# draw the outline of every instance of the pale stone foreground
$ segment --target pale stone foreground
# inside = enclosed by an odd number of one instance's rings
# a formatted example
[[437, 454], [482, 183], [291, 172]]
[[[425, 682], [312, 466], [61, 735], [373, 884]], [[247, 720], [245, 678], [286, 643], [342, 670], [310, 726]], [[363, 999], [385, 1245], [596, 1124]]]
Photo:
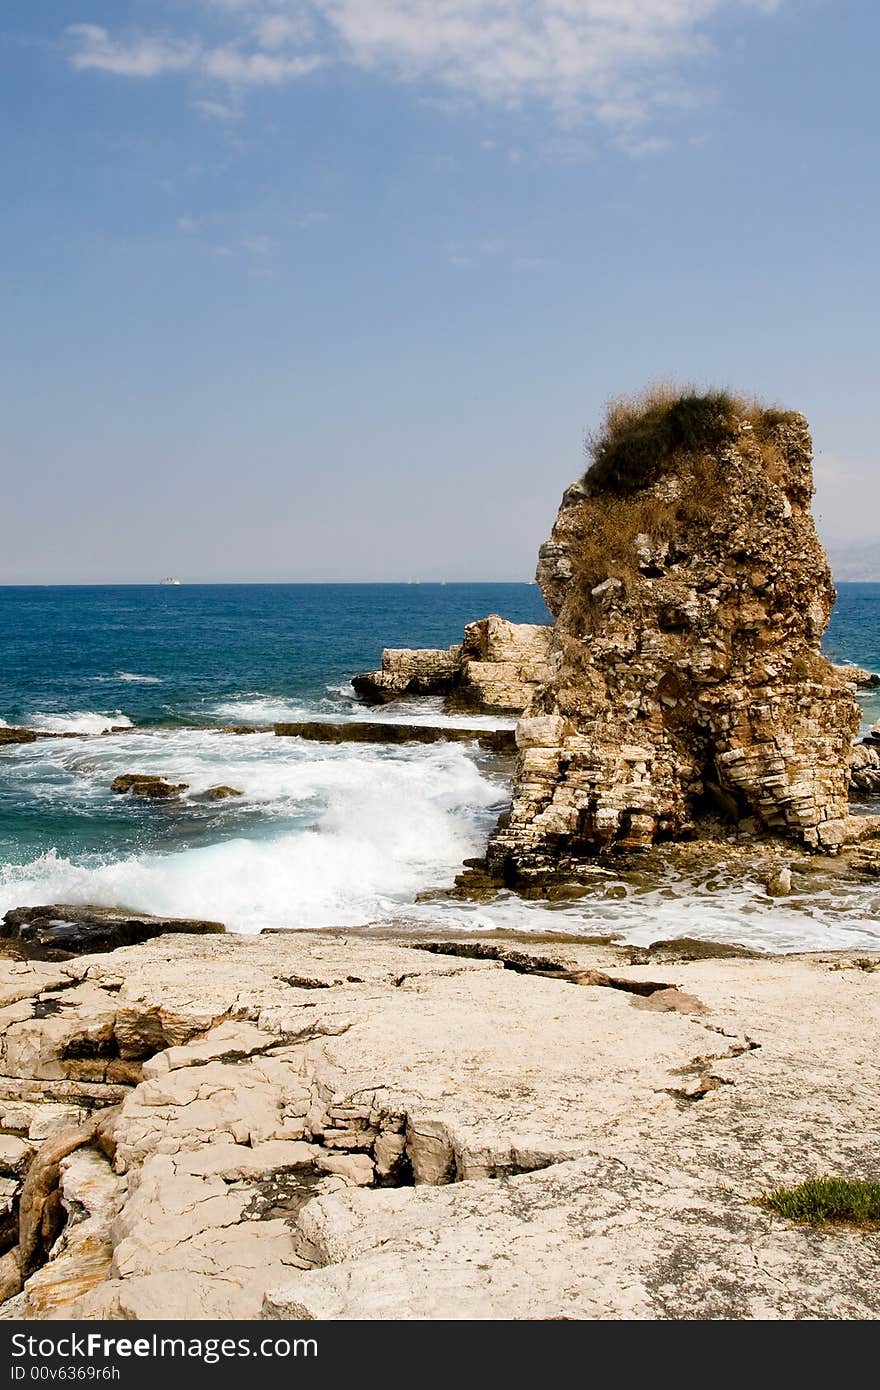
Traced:
[[[5, 1275], [22, 1259], [27, 1282], [4, 1307], [4, 1317], [443, 1319], [874, 1318], [880, 1311], [880, 1234], [796, 1228], [753, 1204], [761, 1191], [820, 1173], [877, 1178], [880, 1119], [880, 969], [840, 954], [794, 958], [629, 961], [626, 953], [604, 945], [490, 943], [516, 965], [564, 963], [568, 974], [529, 975], [488, 960], [415, 949], [370, 935], [176, 936], [64, 964], [0, 961], [0, 1141], [7, 1207], [35, 1150], [21, 1200], [19, 1254], [4, 1256]], [[50, 1218], [57, 1173], [67, 1220], [45, 1263], [30, 1254]], [[672, 987], [641, 995], [608, 986], [620, 982]]]

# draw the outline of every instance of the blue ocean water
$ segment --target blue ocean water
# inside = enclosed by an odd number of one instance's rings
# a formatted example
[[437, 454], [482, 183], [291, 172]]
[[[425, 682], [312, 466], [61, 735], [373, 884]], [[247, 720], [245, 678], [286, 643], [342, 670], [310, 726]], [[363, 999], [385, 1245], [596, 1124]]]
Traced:
[[125, 715], [138, 724], [213, 718], [218, 703], [260, 698], [313, 707], [330, 686], [346, 683], [355, 672], [377, 666], [382, 647], [444, 646], [460, 640], [464, 624], [496, 611], [516, 622], [546, 622], [550, 620], [538, 586], [525, 584], [219, 585], [0, 588], [0, 715], [9, 723], [34, 721], [35, 712], [61, 717], [75, 710]]
[[[357, 925], [391, 918], [448, 927], [612, 931], [633, 942], [684, 934], [750, 942], [768, 949], [880, 945], [878, 894], [869, 888], [774, 902], [743, 873], [701, 884], [670, 881], [636, 890], [609, 875], [597, 896], [560, 910], [509, 898], [485, 905], [416, 902], [423, 889], [449, 885], [463, 858], [479, 853], [509, 794], [509, 766], [468, 744], [388, 747], [315, 745], [265, 734], [235, 736], [218, 732], [219, 726], [304, 718], [365, 718], [348, 684], [352, 673], [376, 666], [382, 646], [444, 646], [459, 640], [465, 623], [494, 611], [514, 621], [548, 621], [540, 591], [535, 585], [286, 585], [0, 588], [0, 720], [58, 732], [130, 728], [107, 739], [50, 739], [0, 750], [0, 909], [41, 902], [86, 902], [222, 920], [234, 930]], [[880, 670], [880, 585], [843, 585], [825, 646], [831, 658]], [[112, 794], [109, 783], [123, 772], [157, 772], [189, 786], [180, 800], [155, 804]], [[385, 716], [425, 722], [456, 721], [432, 701], [397, 704]], [[241, 797], [215, 803], [203, 794], [221, 782], [241, 790]], [[867, 696], [865, 719], [880, 716], [880, 698]]]

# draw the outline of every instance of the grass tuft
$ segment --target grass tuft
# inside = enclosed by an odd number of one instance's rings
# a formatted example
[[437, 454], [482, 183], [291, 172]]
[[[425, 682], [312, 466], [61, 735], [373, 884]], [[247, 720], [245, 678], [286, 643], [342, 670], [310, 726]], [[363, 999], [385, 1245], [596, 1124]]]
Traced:
[[868, 1230], [880, 1230], [880, 1182], [821, 1176], [806, 1181], [792, 1188], [779, 1188], [758, 1198], [758, 1204], [792, 1221], [815, 1226], [842, 1225]]
[[759, 402], [722, 390], [700, 391], [692, 385], [681, 386], [659, 383], [631, 397], [616, 398], [609, 402], [601, 428], [587, 438], [587, 452], [593, 461], [584, 478], [591, 491], [625, 497], [656, 482], [676, 457], [717, 455], [724, 446], [734, 441], [744, 423], [751, 425], [758, 439], [768, 439], [777, 426], [793, 418], [788, 412], [763, 407]]

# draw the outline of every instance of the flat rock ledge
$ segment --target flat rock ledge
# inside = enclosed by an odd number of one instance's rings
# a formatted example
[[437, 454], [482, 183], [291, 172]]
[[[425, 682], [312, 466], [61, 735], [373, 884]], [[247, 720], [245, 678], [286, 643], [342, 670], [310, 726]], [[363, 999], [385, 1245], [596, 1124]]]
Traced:
[[171, 933], [195, 935], [225, 932], [225, 925], [214, 921], [166, 917], [89, 905], [54, 904], [11, 909], [0, 922], [0, 949], [9, 954], [29, 959], [56, 961], [69, 959], [74, 956], [112, 951], [120, 947], [141, 944], [150, 939]]
[[0, 961], [0, 1159], [4, 1210], [0, 1317], [32, 1319], [712, 1319], [875, 1318], [880, 1310], [880, 1234], [793, 1226], [754, 1204], [761, 1192], [820, 1173], [878, 1178], [880, 956], [700, 957], [690, 948], [640, 952], [581, 942], [488, 938], [403, 944], [371, 933], [168, 936], [134, 947], [59, 963]]
[[456, 726], [356, 721], [333, 723], [322, 721], [293, 723], [278, 723], [273, 726], [276, 737], [298, 737], [311, 741], [333, 744], [354, 743], [392, 745], [413, 743], [430, 744], [441, 742], [475, 743], [486, 751], [512, 755], [517, 751], [515, 729], [470, 729]]

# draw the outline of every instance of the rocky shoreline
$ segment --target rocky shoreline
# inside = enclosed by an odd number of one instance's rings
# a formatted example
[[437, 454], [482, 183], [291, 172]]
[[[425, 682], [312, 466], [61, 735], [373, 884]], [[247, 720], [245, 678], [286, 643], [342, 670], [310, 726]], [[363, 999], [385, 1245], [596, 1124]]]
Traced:
[[[0, 928], [0, 1317], [32, 1319], [875, 1319], [880, 1313], [880, 1231], [801, 1226], [772, 1215], [761, 1201], [770, 1189], [822, 1176], [878, 1181], [880, 951], [777, 956], [683, 939], [638, 949], [597, 937], [447, 932], [392, 921], [359, 930], [228, 935], [221, 924], [60, 903], [13, 908]], [[564, 903], [594, 891], [613, 866], [623, 888], [698, 864], [715, 877], [748, 873], [768, 900], [880, 877], [880, 815], [852, 815], [851, 798], [880, 790], [880, 733], [856, 744], [856, 690], [877, 684], [873, 673], [832, 665], [819, 652], [835, 591], [811, 518], [811, 444], [805, 419], [719, 395], [674, 397], [664, 390], [612, 407], [590, 471], [567, 491], [537, 571], [555, 626], [515, 625], [495, 615], [467, 625], [462, 642], [446, 650], [384, 650], [380, 669], [351, 681], [367, 705], [430, 694], [455, 714], [519, 714], [516, 731], [397, 721], [224, 726], [218, 733], [372, 744], [466, 742], [515, 759], [512, 806], [455, 881], [418, 897], [492, 898], [502, 890]], [[124, 769], [111, 784], [116, 794], [175, 802], [188, 782]], [[59, 735], [1, 728], [0, 745]], [[220, 783], [198, 794], [218, 801], [242, 793]]]
[[4, 1318], [430, 1318], [875, 1318], [879, 1311], [880, 1234], [795, 1226], [755, 1205], [763, 1191], [820, 1173], [876, 1178], [880, 953], [777, 958], [682, 941], [642, 952], [601, 942], [490, 937], [411, 940], [370, 932], [174, 936], [62, 963], [0, 960], [0, 1146], [7, 1252], [0, 1263]]

